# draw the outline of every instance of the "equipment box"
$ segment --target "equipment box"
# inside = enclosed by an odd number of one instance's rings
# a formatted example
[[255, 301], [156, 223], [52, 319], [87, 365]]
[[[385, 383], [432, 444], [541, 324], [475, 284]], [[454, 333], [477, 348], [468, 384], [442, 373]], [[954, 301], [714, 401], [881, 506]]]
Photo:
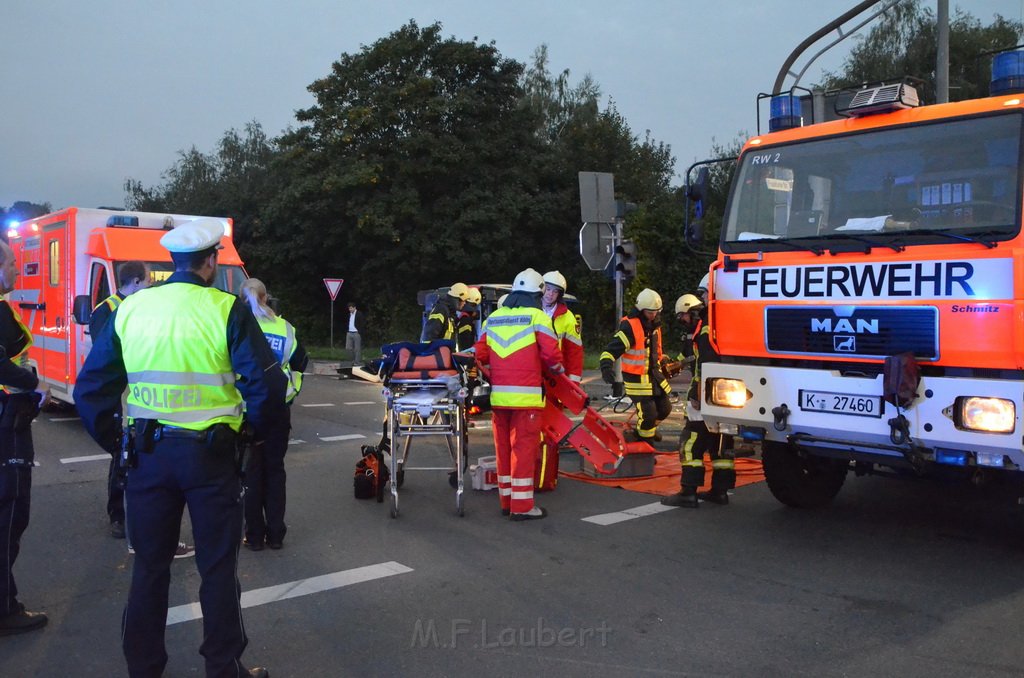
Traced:
[[469, 470], [472, 482], [472, 488], [475, 490], [491, 490], [497, 488], [497, 479], [496, 456], [488, 456], [484, 457], [480, 457], [477, 464], [470, 465]]
[[580, 455], [580, 471], [589, 476], [600, 479], [639, 477], [653, 476], [656, 456], [651, 452], [638, 452], [636, 453], [629, 453], [624, 456], [616, 472], [609, 474], [603, 474], [597, 471], [593, 464]]

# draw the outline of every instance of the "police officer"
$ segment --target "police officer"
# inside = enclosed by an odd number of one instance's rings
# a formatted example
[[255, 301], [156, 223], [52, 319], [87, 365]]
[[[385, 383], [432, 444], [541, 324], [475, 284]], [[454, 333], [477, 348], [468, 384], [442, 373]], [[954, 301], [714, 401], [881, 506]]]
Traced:
[[[34, 453], [30, 422], [49, 398], [49, 389], [41, 386], [39, 380], [27, 363], [27, 352], [32, 343], [32, 335], [4, 299], [0, 299], [0, 374], [2, 413], [0, 417], [0, 635], [10, 635], [42, 628], [49, 621], [45, 613], [27, 611], [17, 598], [18, 591], [11, 570], [20, 550], [20, 539], [29, 522], [31, 475]], [[13, 291], [18, 275], [18, 270], [13, 252], [7, 244], [0, 241], [0, 296]]]
[[469, 287], [463, 283], [457, 282], [450, 287], [446, 294], [440, 297], [431, 309], [421, 335], [421, 342], [428, 343], [435, 340], [454, 340], [456, 336], [457, 313], [462, 309], [469, 295]]
[[128, 471], [126, 494], [130, 537], [136, 552], [129, 595], [122, 621], [122, 641], [130, 676], [159, 676], [168, 662], [164, 643], [170, 574], [183, 507], [188, 503], [196, 545], [196, 564], [202, 578], [200, 595], [205, 637], [200, 649], [208, 676], [267, 676], [265, 668], [245, 669], [239, 660], [248, 642], [242, 622], [237, 564], [243, 518], [238, 437], [242, 426], [243, 399], [256, 444], [280, 434], [279, 427], [284, 418], [286, 379], [251, 311], [236, 298], [210, 286], [216, 275], [223, 224], [218, 219], [201, 218], [173, 229], [160, 240], [173, 259], [176, 271], [163, 285], [139, 292], [124, 300], [94, 342], [73, 395], [87, 431], [105, 450], [117, 451], [121, 432], [114, 415], [121, 409], [121, 395], [127, 387], [126, 426], [134, 438], [126, 447], [136, 453]]
[[671, 388], [660, 367], [662, 357], [661, 320], [662, 300], [659, 294], [651, 289], [644, 289], [637, 295], [635, 307], [621, 322], [617, 331], [600, 357], [600, 364], [603, 380], [610, 384], [614, 382], [613, 363], [621, 357], [623, 379], [626, 395], [630, 396], [637, 410], [636, 434], [641, 441], [658, 441], [662, 439], [657, 430], [657, 423], [671, 415], [671, 404], [669, 398]]

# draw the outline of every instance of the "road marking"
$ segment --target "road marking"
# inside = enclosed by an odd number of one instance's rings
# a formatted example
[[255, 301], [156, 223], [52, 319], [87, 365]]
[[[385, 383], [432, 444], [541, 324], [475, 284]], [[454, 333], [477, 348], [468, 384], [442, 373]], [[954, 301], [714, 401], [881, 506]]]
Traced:
[[[241, 605], [243, 609], [296, 597], [308, 595], [390, 576], [412, 572], [413, 569], [394, 561], [387, 562], [318, 576], [274, 586], [243, 592], [241, 596]], [[202, 618], [201, 605], [197, 602], [169, 608], [166, 625], [169, 626]]]
[[290, 445], [295, 444], [302, 444], [307, 442], [301, 439], [290, 439], [288, 444]]
[[316, 407], [333, 407], [335, 403], [299, 403], [303, 407], [309, 408]]
[[346, 402], [342, 404], [348, 406], [371, 405], [376, 405], [381, 403], [374, 401], [360, 401], [356, 402]]
[[48, 419], [52, 422], [58, 422], [77, 421], [81, 418], [79, 417], [56, 417]]
[[96, 455], [82, 456], [77, 457], [65, 458], [60, 459], [61, 463], [65, 464], [83, 462], [104, 460], [108, 462], [111, 458], [111, 454], [100, 454]]
[[652, 503], [617, 512], [596, 515], [582, 518], [583, 521], [605, 526], [614, 524], [625, 521], [657, 514], [675, 509], [679, 507], [665, 506], [659, 503]]
[[331, 436], [326, 437], [318, 436], [319, 440], [323, 442], [336, 442], [341, 441], [361, 439], [365, 439], [367, 436], [360, 434], [351, 434], [347, 435]]

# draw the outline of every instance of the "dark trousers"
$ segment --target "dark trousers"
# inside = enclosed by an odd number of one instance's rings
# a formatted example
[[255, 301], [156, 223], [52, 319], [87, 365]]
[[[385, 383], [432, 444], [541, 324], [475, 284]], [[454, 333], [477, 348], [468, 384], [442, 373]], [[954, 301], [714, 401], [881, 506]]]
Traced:
[[30, 425], [36, 413], [35, 405], [25, 394], [9, 397], [0, 420], [0, 478], [0, 617], [19, 611], [18, 592], [13, 575], [12, 569], [20, 551], [20, 539], [29, 523], [31, 498], [32, 464], [34, 457], [34, 451]]
[[681, 434], [679, 457], [682, 471], [681, 478], [681, 486], [686, 489], [694, 490], [704, 484], [705, 470], [703, 458], [706, 452], [712, 463], [712, 492], [723, 492], [735, 486], [735, 463], [732, 454], [733, 443], [732, 436], [719, 434], [710, 432], [703, 420], [692, 420], [688, 419]]
[[135, 552], [131, 585], [122, 623], [122, 641], [130, 676], [160, 676], [168, 659], [164, 643], [169, 591], [170, 569], [178, 542], [181, 517], [187, 503], [191, 517], [196, 550], [195, 561], [201, 577], [200, 602], [203, 615], [204, 640], [200, 648], [208, 677], [233, 677], [246, 674], [239, 660], [248, 642], [241, 617], [240, 586], [236, 572], [242, 529], [241, 484], [236, 464], [233, 440], [222, 440], [215, 446], [203, 440], [166, 437], [156, 442], [151, 453], [138, 453], [138, 466], [130, 470], [126, 492], [128, 513], [133, 517], [127, 527]]
[[288, 444], [290, 425], [290, 410], [286, 410], [288, 419], [283, 427], [283, 433], [274, 439], [268, 439], [261, 445], [251, 448], [245, 475], [246, 490], [244, 499], [246, 539], [251, 543], [259, 543], [266, 539], [272, 542], [282, 542], [287, 529], [284, 521], [286, 506], [286, 472], [284, 462]]
[[630, 396], [637, 410], [636, 432], [640, 438], [651, 438], [657, 433], [657, 423], [667, 418], [671, 413], [671, 403], [667, 394], [662, 393], [654, 396]]

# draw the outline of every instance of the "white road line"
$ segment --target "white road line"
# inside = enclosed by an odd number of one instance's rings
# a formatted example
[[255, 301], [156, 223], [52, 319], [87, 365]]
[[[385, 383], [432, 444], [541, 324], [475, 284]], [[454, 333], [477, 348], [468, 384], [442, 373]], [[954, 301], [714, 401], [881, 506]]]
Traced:
[[78, 421], [81, 417], [55, 417], [48, 420], [54, 422]]
[[383, 404], [376, 401], [359, 401], [357, 402], [344, 402], [343, 405], [350, 406], [368, 405], [372, 405]]
[[301, 407], [311, 408], [314, 407], [333, 407], [335, 403], [300, 403]]
[[625, 521], [648, 516], [676, 509], [677, 507], [665, 506], [659, 503], [653, 503], [617, 512], [596, 515], [583, 518], [581, 520], [603, 526], [610, 525]]
[[61, 463], [64, 464], [93, 461], [98, 461], [103, 460], [108, 461], [112, 458], [110, 454], [99, 454], [97, 455], [81, 456], [77, 457], [65, 458], [60, 459]]
[[324, 437], [318, 436], [319, 440], [323, 442], [333, 442], [351, 440], [361, 439], [365, 439], [367, 436], [360, 434], [351, 434], [347, 435], [332, 436]]
[[[241, 596], [241, 608], [247, 608], [338, 588], [414, 571], [413, 569], [394, 561], [387, 562], [318, 576], [274, 586], [243, 592]], [[167, 626], [203, 618], [200, 603], [194, 603], [168, 608]]]
[[288, 444], [290, 445], [297, 444], [301, 444], [307, 442], [301, 439], [290, 439]]

